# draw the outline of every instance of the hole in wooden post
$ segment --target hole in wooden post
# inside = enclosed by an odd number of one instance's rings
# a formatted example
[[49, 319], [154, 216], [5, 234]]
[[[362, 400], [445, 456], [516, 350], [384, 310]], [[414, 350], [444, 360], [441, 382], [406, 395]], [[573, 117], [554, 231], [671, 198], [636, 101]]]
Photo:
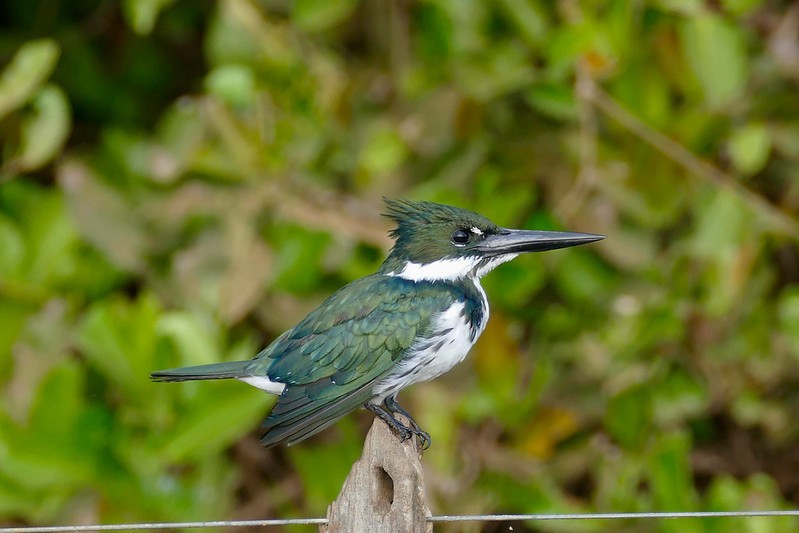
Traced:
[[377, 470], [376, 474], [378, 486], [379, 498], [380, 502], [386, 502], [387, 506], [382, 510], [386, 513], [390, 512], [390, 508], [394, 501], [394, 483], [392, 478], [384, 468], [377, 466], [376, 469]]

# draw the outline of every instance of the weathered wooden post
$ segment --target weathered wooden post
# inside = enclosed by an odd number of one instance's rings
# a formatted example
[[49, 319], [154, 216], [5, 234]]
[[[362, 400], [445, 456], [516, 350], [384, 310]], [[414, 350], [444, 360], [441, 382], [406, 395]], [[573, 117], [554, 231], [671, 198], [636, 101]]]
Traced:
[[320, 533], [432, 533], [432, 523], [426, 520], [431, 514], [425, 502], [424, 484], [421, 463], [421, 452], [414, 438], [401, 443], [385, 423], [376, 418], [366, 438], [362, 456], [353, 466], [338, 497], [328, 508], [328, 524], [320, 527]]

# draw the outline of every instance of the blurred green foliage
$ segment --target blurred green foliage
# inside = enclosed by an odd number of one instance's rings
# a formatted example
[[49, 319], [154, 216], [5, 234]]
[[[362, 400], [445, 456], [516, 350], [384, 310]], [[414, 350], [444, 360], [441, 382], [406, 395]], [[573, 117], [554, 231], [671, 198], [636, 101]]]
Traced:
[[[791, 2], [667, 0], [600, 2], [473, 1], [149, 0], [48, 2], [44, 0], [0, 5], [0, 438], [0, 523], [41, 524], [321, 516], [356, 458], [371, 417], [358, 413], [296, 449], [261, 450], [256, 428], [273, 400], [240, 383], [151, 384], [147, 372], [169, 366], [248, 358], [338, 287], [377, 268], [388, 246], [380, 196], [426, 199], [470, 207], [507, 226], [570, 229], [608, 234], [600, 245], [521, 258], [486, 278], [493, 319], [471, 357], [451, 374], [406, 392], [404, 400], [436, 442], [424, 458], [431, 506], [439, 514], [780, 509], [799, 505], [799, 309], [797, 227], [799, 208], [799, 8]], [[794, 531], [796, 520], [766, 519], [526, 525], [537, 530]]]

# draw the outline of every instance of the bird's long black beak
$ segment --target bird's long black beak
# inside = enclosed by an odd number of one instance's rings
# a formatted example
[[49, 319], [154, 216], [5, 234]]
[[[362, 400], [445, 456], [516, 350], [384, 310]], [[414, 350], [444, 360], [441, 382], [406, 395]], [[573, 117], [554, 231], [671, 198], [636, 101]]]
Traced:
[[477, 248], [491, 255], [499, 255], [511, 253], [540, 252], [591, 243], [605, 238], [604, 235], [585, 233], [532, 230], [503, 229], [498, 233], [487, 236]]

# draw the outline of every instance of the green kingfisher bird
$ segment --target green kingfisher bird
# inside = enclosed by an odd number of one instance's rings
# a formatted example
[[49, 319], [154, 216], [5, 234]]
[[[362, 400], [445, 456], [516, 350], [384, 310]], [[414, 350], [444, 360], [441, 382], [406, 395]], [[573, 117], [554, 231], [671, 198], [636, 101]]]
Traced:
[[[396, 241], [379, 270], [338, 290], [292, 328], [282, 334], [251, 360], [219, 363], [152, 372], [153, 381], [170, 382], [234, 378], [279, 397], [263, 426], [266, 431], [260, 441], [266, 446], [295, 444], [326, 428], [361, 405], [386, 422], [403, 441], [415, 435], [424, 449], [430, 445], [430, 437], [396, 401], [399, 392], [410, 385], [434, 379], [462, 361], [483, 331], [489, 316], [489, 305], [479, 280], [493, 269], [525, 252], [538, 252], [585, 244], [605, 238], [599, 234], [511, 229], [502, 228], [475, 212], [438, 203], [386, 199], [386, 216], [397, 224], [389, 234]], [[395, 417], [403, 414], [408, 424]]]

